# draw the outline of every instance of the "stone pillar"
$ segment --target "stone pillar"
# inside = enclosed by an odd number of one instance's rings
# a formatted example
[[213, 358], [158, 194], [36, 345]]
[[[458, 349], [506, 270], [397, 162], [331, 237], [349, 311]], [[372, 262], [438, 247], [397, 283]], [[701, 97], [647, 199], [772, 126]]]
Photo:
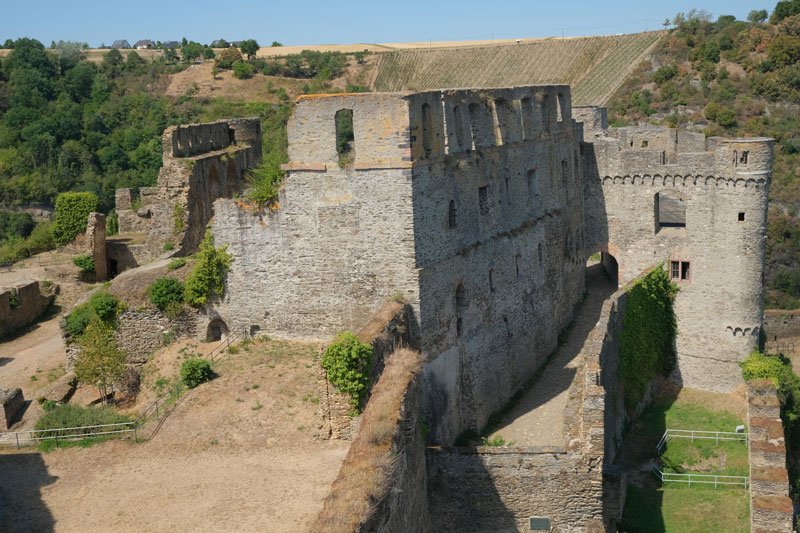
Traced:
[[88, 217], [86, 235], [86, 245], [94, 261], [95, 269], [96, 281], [103, 281], [108, 280], [106, 238], [106, 215], [95, 212], [91, 212]]

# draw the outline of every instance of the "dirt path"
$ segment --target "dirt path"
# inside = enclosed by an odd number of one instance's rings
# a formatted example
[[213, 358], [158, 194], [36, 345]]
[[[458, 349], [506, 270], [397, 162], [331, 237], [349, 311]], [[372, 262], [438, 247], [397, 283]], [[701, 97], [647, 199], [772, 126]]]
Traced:
[[46, 453], [9, 454], [0, 452], [0, 531], [55, 531], [74, 532], [125, 531], [255, 531], [288, 532], [304, 531], [316, 515], [348, 449], [348, 442], [314, 440], [317, 425], [316, 366], [317, 345], [273, 342], [259, 342], [229, 357], [217, 369], [219, 377], [189, 393], [168, 419], [152, 441], [136, 445], [121, 440], [84, 448], [61, 449]]
[[603, 303], [617, 288], [610, 283], [600, 265], [593, 265], [587, 269], [586, 288], [588, 295], [577, 311], [566, 343], [559, 347], [555, 355], [545, 367], [540, 376], [519, 402], [503, 420], [491, 436], [500, 436], [518, 446], [561, 446], [566, 445], [564, 431], [564, 413], [569, 395], [569, 390], [582, 361], [579, 355], [590, 332], [596, 325]]

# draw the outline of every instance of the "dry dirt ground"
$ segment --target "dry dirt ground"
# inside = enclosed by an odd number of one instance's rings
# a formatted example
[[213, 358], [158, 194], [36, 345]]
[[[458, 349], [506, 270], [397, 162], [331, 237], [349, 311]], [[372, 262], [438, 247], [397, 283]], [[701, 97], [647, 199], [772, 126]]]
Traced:
[[[302, 532], [315, 517], [347, 451], [348, 442], [317, 440], [313, 436], [317, 426], [316, 361], [319, 345], [262, 341], [227, 357], [217, 366], [218, 378], [200, 386], [185, 397], [152, 440], [137, 445], [126, 441], [107, 442], [88, 448], [61, 449], [45, 453], [0, 454], [0, 531], [7, 531], [240, 531]], [[185, 342], [164, 351], [164, 361], [155, 364], [144, 385], [150, 388], [158, 377], [168, 380], [181, 359], [208, 347]]]

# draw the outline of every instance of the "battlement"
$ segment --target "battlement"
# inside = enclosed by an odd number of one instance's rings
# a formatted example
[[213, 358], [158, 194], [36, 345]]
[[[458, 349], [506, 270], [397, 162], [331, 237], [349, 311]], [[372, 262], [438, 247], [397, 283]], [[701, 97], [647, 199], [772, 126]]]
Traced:
[[[164, 158], [185, 158], [225, 149], [234, 145], [257, 144], [260, 152], [261, 127], [259, 118], [247, 118], [243, 119], [232, 119], [200, 124], [181, 125], [169, 127], [163, 132], [162, 139]], [[253, 143], [256, 139], [259, 143]]]
[[[637, 177], [647, 180], [652, 177], [675, 176], [679, 178], [674, 185], [697, 185], [701, 175], [704, 182], [709, 182], [712, 176], [720, 184], [764, 184], [768, 182], [773, 160], [773, 140], [768, 138], [738, 138], [706, 137], [701, 133], [658, 126], [644, 126], [608, 128], [606, 109], [594, 106], [585, 106], [574, 109], [575, 117], [583, 122], [584, 142], [593, 143], [599, 177], [614, 177], [613, 183], [633, 183]], [[690, 173], [696, 177], [689, 181], [685, 179]]]
[[563, 85], [530, 86], [501, 89], [454, 89], [420, 92], [372, 93], [301, 96], [288, 126], [290, 164], [285, 165], [286, 170], [310, 170], [323, 171], [341, 163], [342, 146], [337, 143], [337, 128], [343, 128], [341, 117], [337, 124], [337, 114], [345, 112], [353, 133], [349, 148], [351, 161], [349, 167], [355, 170], [390, 168], [409, 168], [418, 164], [429, 164], [449, 155], [460, 154], [537, 139], [555, 137], [566, 132], [570, 134], [577, 125], [572, 119], [570, 89]]

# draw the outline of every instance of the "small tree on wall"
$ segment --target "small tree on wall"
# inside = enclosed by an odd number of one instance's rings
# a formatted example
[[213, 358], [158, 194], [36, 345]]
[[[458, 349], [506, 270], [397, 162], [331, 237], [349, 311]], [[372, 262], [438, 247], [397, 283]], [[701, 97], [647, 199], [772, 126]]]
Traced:
[[118, 348], [114, 336], [113, 326], [97, 317], [93, 317], [78, 342], [81, 347], [81, 351], [75, 362], [75, 375], [80, 381], [97, 386], [102, 399], [106, 399], [108, 395], [108, 390], [112, 383], [121, 376], [125, 369], [126, 353]]

